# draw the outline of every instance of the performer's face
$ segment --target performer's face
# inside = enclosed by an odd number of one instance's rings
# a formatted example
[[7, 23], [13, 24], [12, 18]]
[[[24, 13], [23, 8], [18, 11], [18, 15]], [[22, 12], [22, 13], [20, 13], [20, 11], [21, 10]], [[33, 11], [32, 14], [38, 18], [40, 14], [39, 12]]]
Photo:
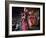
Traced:
[[25, 13], [23, 13], [21, 14], [22, 18], [26, 19], [24, 18], [26, 17]]
[[36, 25], [36, 21], [37, 23], [36, 18], [34, 15], [31, 14], [34, 12], [31, 11], [29, 12], [27, 13], [29, 13], [28, 16], [28, 23], [30, 28], [32, 25]]

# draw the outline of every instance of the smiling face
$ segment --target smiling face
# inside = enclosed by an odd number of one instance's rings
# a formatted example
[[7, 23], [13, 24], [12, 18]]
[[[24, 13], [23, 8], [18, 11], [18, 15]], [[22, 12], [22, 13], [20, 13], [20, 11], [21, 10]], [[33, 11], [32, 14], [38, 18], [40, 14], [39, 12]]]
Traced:
[[38, 14], [33, 11], [35, 10], [30, 10], [29, 12], [28, 10], [28, 14], [27, 18], [29, 26], [30, 27], [36, 26], [37, 22], [37, 18], [35, 14]]

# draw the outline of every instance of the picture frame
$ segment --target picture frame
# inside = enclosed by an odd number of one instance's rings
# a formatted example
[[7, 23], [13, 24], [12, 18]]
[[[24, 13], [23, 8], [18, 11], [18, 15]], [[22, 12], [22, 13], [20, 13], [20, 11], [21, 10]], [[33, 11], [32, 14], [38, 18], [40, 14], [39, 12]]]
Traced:
[[[29, 36], [34, 36], [45, 35], [45, 3], [35, 2], [24, 2], [20, 1], [22, 2], [18, 1], [6, 1], [5, 4], [5, 37], [16, 37]], [[33, 8], [33, 7], [37, 8], [41, 8], [40, 9], [39, 13], [40, 12], [39, 16], [40, 14], [40, 30], [28, 31], [12, 31], [12, 23], [11, 25], [12, 21], [11, 22], [12, 18], [12, 13], [13, 15], [12, 11], [12, 7], [16, 8], [17, 7], [29, 7]]]

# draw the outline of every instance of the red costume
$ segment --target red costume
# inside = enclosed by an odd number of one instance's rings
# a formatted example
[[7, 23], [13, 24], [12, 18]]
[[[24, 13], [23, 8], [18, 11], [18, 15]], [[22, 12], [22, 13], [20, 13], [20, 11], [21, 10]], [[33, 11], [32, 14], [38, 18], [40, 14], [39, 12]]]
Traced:
[[28, 30], [28, 28], [26, 20], [23, 18], [22, 21], [22, 31], [24, 31]]

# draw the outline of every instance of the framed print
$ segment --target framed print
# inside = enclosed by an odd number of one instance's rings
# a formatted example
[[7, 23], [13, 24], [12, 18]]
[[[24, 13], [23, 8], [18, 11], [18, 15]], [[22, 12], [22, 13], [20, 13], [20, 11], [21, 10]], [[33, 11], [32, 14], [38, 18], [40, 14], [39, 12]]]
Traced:
[[45, 28], [44, 30], [45, 26], [45, 3], [35, 2], [22, 2], [18, 1], [20, 2], [14, 1], [6, 1], [5, 5], [6, 7], [5, 6], [6, 10], [5, 9], [6, 13], [5, 14], [6, 18], [5, 16], [6, 20], [5, 18], [6, 22], [5, 28], [6, 26], [5, 30], [6, 28], [5, 32], [6, 32], [5, 36], [8, 37], [16, 37], [21, 36], [19, 37], [24, 36], [31, 36], [44, 35], [45, 33]]

